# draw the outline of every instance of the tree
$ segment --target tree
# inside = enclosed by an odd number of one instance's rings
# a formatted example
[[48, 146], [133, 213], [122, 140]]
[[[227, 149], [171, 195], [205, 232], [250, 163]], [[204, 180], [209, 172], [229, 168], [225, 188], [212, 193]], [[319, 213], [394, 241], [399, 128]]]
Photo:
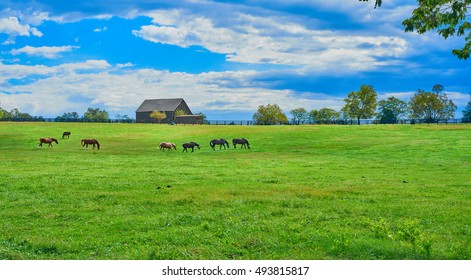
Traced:
[[471, 122], [471, 92], [470, 94], [470, 100], [465, 108], [462, 112], [462, 122], [468, 123]]
[[319, 110], [312, 110], [310, 113], [311, 118], [313, 118], [317, 123], [324, 124], [331, 124], [335, 122], [340, 116], [339, 112], [338, 112], [333, 109], [327, 108], [323, 108]]
[[253, 118], [256, 124], [261, 125], [267, 125], [284, 124], [288, 123], [288, 119], [286, 115], [284, 114], [279, 106], [275, 104], [269, 104], [265, 106], [261, 105], [259, 106], [256, 113], [254, 113]]
[[79, 116], [77, 112], [66, 112], [65, 114], [64, 112], [62, 116], [57, 116], [56, 119], [59, 120], [75, 120], [79, 119]]
[[150, 113], [149, 117], [156, 120], [158, 123], [162, 123], [160, 122], [168, 116], [162, 111], [159, 111], [155, 110], [151, 113]]
[[185, 115], [185, 111], [181, 109], [177, 109], [175, 112], [175, 117]]
[[207, 119], [207, 117], [204, 113], [200, 112], [195, 114], [197, 115], [201, 115], [203, 119], [203, 121], [206, 121]]
[[304, 123], [306, 120], [308, 116], [308, 114], [306, 110], [305, 109], [300, 107], [301, 108], [297, 108], [290, 111], [290, 113], [292, 116], [292, 122], [299, 125], [300, 123]]
[[422, 119], [428, 123], [435, 122], [441, 119], [446, 119], [453, 118], [457, 107], [452, 100], [448, 99], [445, 93], [438, 93], [426, 92], [420, 89], [419, 89], [415, 95], [409, 100], [410, 117], [416, 119]]
[[312, 123], [314, 123], [318, 122], [319, 116], [319, 110], [311, 110], [308, 114], [309, 121]]
[[0, 107], [0, 119], [3, 118], [11, 118], [11, 116], [9, 112], [4, 109]]
[[87, 112], [85, 112], [83, 117], [84, 119], [93, 120], [109, 120], [109, 113], [104, 110], [102, 110], [98, 108], [89, 108], [88, 107]]
[[346, 113], [349, 117], [356, 118], [360, 125], [360, 119], [370, 118], [374, 116], [377, 105], [377, 94], [373, 87], [368, 85], [362, 85], [359, 91], [355, 92], [351, 92], [346, 99], [343, 99], [346, 103], [342, 110]]
[[[451, 36], [465, 36], [465, 43], [462, 49], [452, 49], [452, 53], [460, 59], [468, 60], [471, 50], [471, 23], [467, 19], [469, 16], [468, 9], [471, 9], [471, 0], [417, 0], [418, 6], [412, 13], [411, 17], [402, 22], [406, 32], [411, 32], [415, 31], [420, 34], [423, 34], [429, 31], [436, 30], [439, 35], [446, 39]], [[375, 8], [381, 6], [382, 2], [381, 0], [375, 0]], [[358, 0], [361, 1], [366, 2], [369, 0]]]
[[379, 101], [378, 106], [378, 114], [377, 119], [382, 123], [397, 123], [400, 119], [400, 118], [404, 116], [407, 111], [407, 102], [401, 100], [392, 96], [384, 100]]
[[20, 119], [27, 119], [32, 120], [33, 118], [30, 114], [21, 112], [16, 108], [15, 108], [9, 112], [11, 118]]

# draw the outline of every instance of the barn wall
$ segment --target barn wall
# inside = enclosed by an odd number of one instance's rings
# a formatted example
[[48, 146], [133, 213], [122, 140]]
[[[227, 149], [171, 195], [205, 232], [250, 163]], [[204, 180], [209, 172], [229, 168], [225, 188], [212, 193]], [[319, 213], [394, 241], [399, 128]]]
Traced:
[[[151, 111], [147, 112], [136, 112], [136, 123], [159, 123], [154, 119], [150, 118], [150, 116], [149, 115], [153, 112]], [[163, 123], [169, 123], [173, 121], [173, 118], [174, 112], [169, 111], [165, 111], [167, 118], [164, 119], [160, 122]]]

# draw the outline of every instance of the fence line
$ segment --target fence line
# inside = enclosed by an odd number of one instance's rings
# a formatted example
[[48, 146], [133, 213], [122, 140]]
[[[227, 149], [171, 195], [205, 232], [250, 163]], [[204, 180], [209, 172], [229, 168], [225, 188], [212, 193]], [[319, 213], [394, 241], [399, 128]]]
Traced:
[[[31, 117], [33, 118], [0, 118], [0, 122], [62, 122], [85, 123], [136, 123], [136, 119], [91, 119], [79, 118], [75, 119], [55, 118]], [[360, 119], [360, 125], [399, 124], [452, 124], [467, 123], [460, 119], [445, 119], [439, 120], [411, 119], [404, 119], [400, 120], [396, 123], [383, 123], [379, 120], [373, 119]], [[257, 125], [253, 120], [205, 120], [202, 124], [211, 125]], [[357, 125], [359, 120], [353, 119], [347, 120], [337, 120], [317, 122], [305, 122], [299, 124], [320, 125], [324, 124], [339, 125]], [[293, 123], [289, 123], [289, 125], [294, 125]]]

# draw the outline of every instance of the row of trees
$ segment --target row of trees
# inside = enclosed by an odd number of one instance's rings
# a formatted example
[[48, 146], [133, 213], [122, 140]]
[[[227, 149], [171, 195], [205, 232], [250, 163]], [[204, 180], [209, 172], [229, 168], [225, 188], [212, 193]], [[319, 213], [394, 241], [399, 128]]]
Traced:
[[[83, 116], [79, 116], [78, 112], [67, 112], [60, 116], [56, 116], [56, 120], [60, 121], [69, 120], [75, 120], [84, 119], [93, 121], [94, 120], [106, 121], [110, 119], [108, 112], [99, 108], [88, 108], [86, 112], [85, 112]], [[33, 120], [44, 120], [44, 117], [32, 117], [30, 114], [21, 112], [16, 108], [10, 111], [0, 108], [0, 119], [10, 119]], [[120, 116], [120, 118], [129, 118], [126, 116]]]
[[[372, 119], [374, 116], [379, 123], [397, 123], [402, 119], [407, 117], [411, 119], [419, 119], [429, 123], [453, 118], [457, 107], [447, 96], [442, 85], [436, 84], [430, 92], [419, 89], [408, 102], [404, 101], [392, 96], [378, 102], [378, 95], [372, 86], [366, 85], [362, 85], [358, 91], [353, 91], [344, 99], [345, 103], [344, 107], [339, 111], [329, 108], [308, 111], [303, 108], [297, 108], [290, 111], [292, 117], [291, 122], [295, 124], [308, 123], [332, 123], [354, 119], [360, 124], [360, 119]], [[283, 124], [288, 123], [288, 119], [279, 106], [275, 104], [261, 105], [253, 116], [254, 121], [258, 124], [264, 125]], [[471, 100], [463, 112], [462, 122], [471, 122]]]
[[111, 118], [109, 118], [109, 113], [106, 111], [99, 108], [91, 108], [89, 107], [82, 117], [79, 116], [77, 112], [67, 112], [62, 115], [63, 116], [58, 116], [57, 115], [56, 120], [61, 121], [66, 121], [83, 119], [93, 121], [107, 121]]
[[10, 111], [8, 111], [0, 107], [0, 119], [23, 119], [32, 120], [33, 118], [30, 114], [21, 112], [16, 108]]

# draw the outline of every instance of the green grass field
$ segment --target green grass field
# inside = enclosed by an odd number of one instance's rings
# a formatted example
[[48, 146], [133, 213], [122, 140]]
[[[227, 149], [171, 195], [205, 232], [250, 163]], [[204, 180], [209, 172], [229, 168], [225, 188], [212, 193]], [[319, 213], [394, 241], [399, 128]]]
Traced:
[[[471, 125], [279, 126], [183, 126], [126, 124], [23, 123], [0, 123], [0, 259], [258, 259], [305, 259], [471, 259]], [[252, 149], [210, 150], [209, 140], [222, 137], [230, 140], [235, 137], [246, 137], [250, 142]], [[52, 148], [38, 146], [40, 137], [60, 137], [65, 129], [72, 132], [70, 139], [62, 140]], [[101, 144], [101, 150], [83, 149], [80, 144], [81, 138], [97, 138]], [[182, 153], [181, 143], [195, 140], [203, 147], [193, 153]], [[178, 150], [161, 152], [157, 147], [162, 140], [177, 143]]]

